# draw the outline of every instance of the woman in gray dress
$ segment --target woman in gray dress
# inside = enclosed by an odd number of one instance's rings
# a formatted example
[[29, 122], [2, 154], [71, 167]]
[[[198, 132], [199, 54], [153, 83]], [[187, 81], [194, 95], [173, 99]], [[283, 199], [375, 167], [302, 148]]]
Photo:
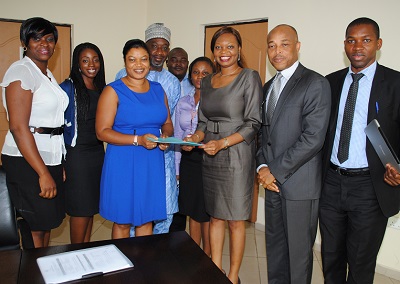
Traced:
[[[215, 74], [205, 77], [202, 81], [201, 92], [202, 96], [199, 111], [199, 122], [196, 132], [185, 140], [205, 143], [202, 147], [206, 153], [203, 157], [203, 176], [206, 212], [211, 216], [210, 227], [210, 239], [212, 260], [222, 270], [222, 257], [225, 229], [225, 221], [228, 221], [230, 241], [230, 269], [227, 277], [234, 283], [239, 283], [238, 275], [243, 256], [245, 243], [245, 221], [250, 217], [252, 201], [255, 170], [255, 137], [261, 122], [260, 109], [262, 94], [262, 87], [259, 75], [256, 71], [244, 68], [240, 54], [242, 43], [239, 32], [231, 27], [222, 27], [214, 35], [211, 42], [211, 47], [218, 70]], [[183, 147], [185, 151], [192, 147]]]

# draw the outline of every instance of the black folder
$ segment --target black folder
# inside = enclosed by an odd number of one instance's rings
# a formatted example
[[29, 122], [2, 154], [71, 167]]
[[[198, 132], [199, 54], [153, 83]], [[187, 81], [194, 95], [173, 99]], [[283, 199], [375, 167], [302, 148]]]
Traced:
[[391, 165], [400, 173], [400, 162], [397, 156], [382, 130], [378, 121], [374, 118], [367, 126], [364, 131], [378, 155], [384, 167], [389, 163]]

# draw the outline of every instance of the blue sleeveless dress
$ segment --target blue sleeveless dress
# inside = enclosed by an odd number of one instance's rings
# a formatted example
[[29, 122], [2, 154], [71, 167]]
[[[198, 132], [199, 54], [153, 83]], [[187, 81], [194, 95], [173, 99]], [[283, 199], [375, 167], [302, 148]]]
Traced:
[[[121, 224], [130, 224], [138, 226], [154, 220], [166, 219], [166, 184], [164, 162], [164, 153], [157, 147], [151, 150], [138, 146], [129, 145], [123, 146], [108, 144], [102, 171], [100, 201], [100, 214], [106, 219]], [[119, 101], [114, 123], [113, 129], [121, 133], [143, 135], [149, 133], [159, 137], [161, 128], [167, 118], [167, 110], [164, 100], [164, 91], [159, 83], [149, 81], [150, 85], [149, 91], [145, 93], [136, 93], [129, 89], [120, 79], [109, 84], [117, 93]]]

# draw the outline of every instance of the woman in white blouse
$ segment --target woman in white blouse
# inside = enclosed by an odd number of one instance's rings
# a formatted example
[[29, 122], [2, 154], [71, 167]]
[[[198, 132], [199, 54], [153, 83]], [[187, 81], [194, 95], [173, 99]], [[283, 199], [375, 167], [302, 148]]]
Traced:
[[17, 211], [28, 223], [30, 227], [35, 247], [43, 247], [48, 246], [50, 235], [50, 230], [59, 226], [64, 218], [63, 180], [62, 157], [65, 152], [63, 136], [64, 112], [68, 104], [68, 97], [58, 84], [52, 74], [47, 68], [49, 60], [53, 54], [58, 37], [57, 28], [47, 20], [37, 17], [28, 19], [22, 23], [20, 31], [20, 38], [24, 51], [24, 57], [10, 66], [1, 82], [4, 107], [6, 108], [9, 121], [9, 128], [2, 151], [2, 161], [7, 177], [7, 186], [13, 204]]

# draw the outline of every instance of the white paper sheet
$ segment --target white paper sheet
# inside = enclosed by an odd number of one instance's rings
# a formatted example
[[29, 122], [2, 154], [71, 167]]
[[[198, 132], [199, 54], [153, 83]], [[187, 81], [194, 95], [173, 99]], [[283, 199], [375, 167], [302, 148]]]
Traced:
[[39, 267], [46, 284], [53, 283], [60, 283], [73, 280], [100, 275], [105, 273], [133, 267], [132, 263], [114, 244], [108, 245], [56, 254], [38, 258], [37, 261]]

